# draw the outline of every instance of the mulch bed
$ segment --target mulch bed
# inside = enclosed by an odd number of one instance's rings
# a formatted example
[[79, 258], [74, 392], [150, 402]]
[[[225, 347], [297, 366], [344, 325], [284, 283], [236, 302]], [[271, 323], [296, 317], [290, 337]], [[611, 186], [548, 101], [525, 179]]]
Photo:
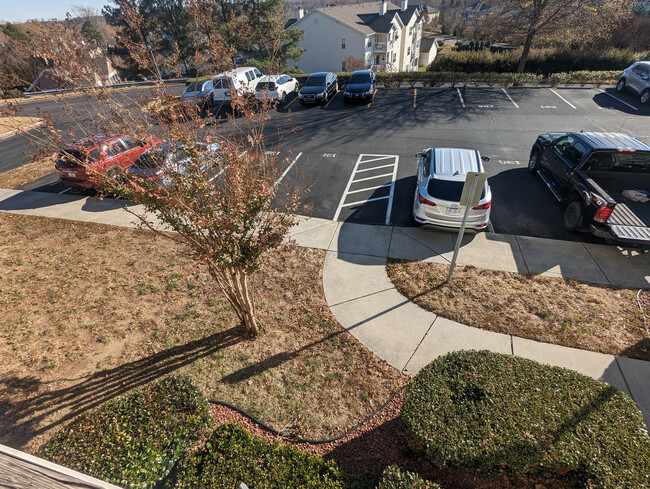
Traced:
[[215, 426], [223, 423], [232, 422], [240, 423], [254, 435], [268, 441], [277, 441], [294, 445], [301, 449], [329, 460], [333, 460], [344, 470], [361, 478], [370, 487], [375, 487], [383, 470], [389, 465], [396, 464], [405, 469], [419, 474], [424, 478], [439, 484], [444, 488], [465, 489], [566, 489], [573, 486], [563, 481], [547, 480], [533, 480], [500, 476], [488, 478], [477, 471], [468, 469], [437, 469], [425, 463], [408, 458], [402, 450], [399, 439], [399, 415], [406, 391], [402, 391], [393, 400], [374, 416], [349, 435], [333, 443], [315, 444], [294, 442], [273, 434], [240, 413], [224, 406], [212, 404], [211, 408]]

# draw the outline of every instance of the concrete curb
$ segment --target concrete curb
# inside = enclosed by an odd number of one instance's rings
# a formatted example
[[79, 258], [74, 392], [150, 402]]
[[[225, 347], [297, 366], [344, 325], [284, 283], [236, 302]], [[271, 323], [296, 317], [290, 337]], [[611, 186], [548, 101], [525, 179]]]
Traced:
[[42, 120], [24, 127], [14, 130], [5, 132], [0, 135], [0, 141], [10, 138], [18, 134], [23, 133], [41, 126], [44, 124]]

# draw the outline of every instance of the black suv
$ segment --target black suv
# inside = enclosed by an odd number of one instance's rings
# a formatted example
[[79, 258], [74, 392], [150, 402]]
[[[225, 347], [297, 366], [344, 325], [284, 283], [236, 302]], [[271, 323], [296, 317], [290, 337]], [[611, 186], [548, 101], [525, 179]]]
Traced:
[[338, 91], [338, 84], [337, 75], [331, 72], [320, 72], [316, 73], [312, 73], [308, 78], [304, 86], [300, 91], [298, 96], [301, 104], [327, 103]]
[[373, 72], [369, 70], [360, 70], [352, 73], [344, 91], [344, 101], [348, 102], [357, 100], [365, 102], [370, 102], [373, 97], [375, 89], [375, 76]]

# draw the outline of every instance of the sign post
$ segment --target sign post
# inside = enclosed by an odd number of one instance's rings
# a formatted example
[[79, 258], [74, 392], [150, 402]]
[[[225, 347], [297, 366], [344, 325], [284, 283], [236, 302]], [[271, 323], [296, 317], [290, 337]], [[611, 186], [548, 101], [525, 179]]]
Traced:
[[488, 175], [484, 172], [469, 172], [466, 178], [460, 200], [460, 205], [465, 207], [465, 211], [454, 250], [453, 256], [448, 275], [444, 283], [448, 283], [451, 278], [456, 263], [457, 257], [464, 233], [468, 216], [469, 210], [473, 207], [477, 206], [480, 200], [482, 191], [481, 190], [484, 186]]

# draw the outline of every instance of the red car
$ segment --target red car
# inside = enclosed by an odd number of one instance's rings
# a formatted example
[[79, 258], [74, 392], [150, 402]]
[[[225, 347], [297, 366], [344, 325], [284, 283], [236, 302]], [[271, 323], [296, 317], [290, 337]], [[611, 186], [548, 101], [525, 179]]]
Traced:
[[56, 169], [60, 175], [60, 180], [65, 186], [88, 189], [96, 186], [99, 182], [99, 177], [93, 172], [102, 173], [110, 172], [114, 169], [121, 168], [126, 169], [147, 149], [161, 141], [144, 142], [132, 136], [121, 135], [96, 135], [77, 142], [54, 155]]

